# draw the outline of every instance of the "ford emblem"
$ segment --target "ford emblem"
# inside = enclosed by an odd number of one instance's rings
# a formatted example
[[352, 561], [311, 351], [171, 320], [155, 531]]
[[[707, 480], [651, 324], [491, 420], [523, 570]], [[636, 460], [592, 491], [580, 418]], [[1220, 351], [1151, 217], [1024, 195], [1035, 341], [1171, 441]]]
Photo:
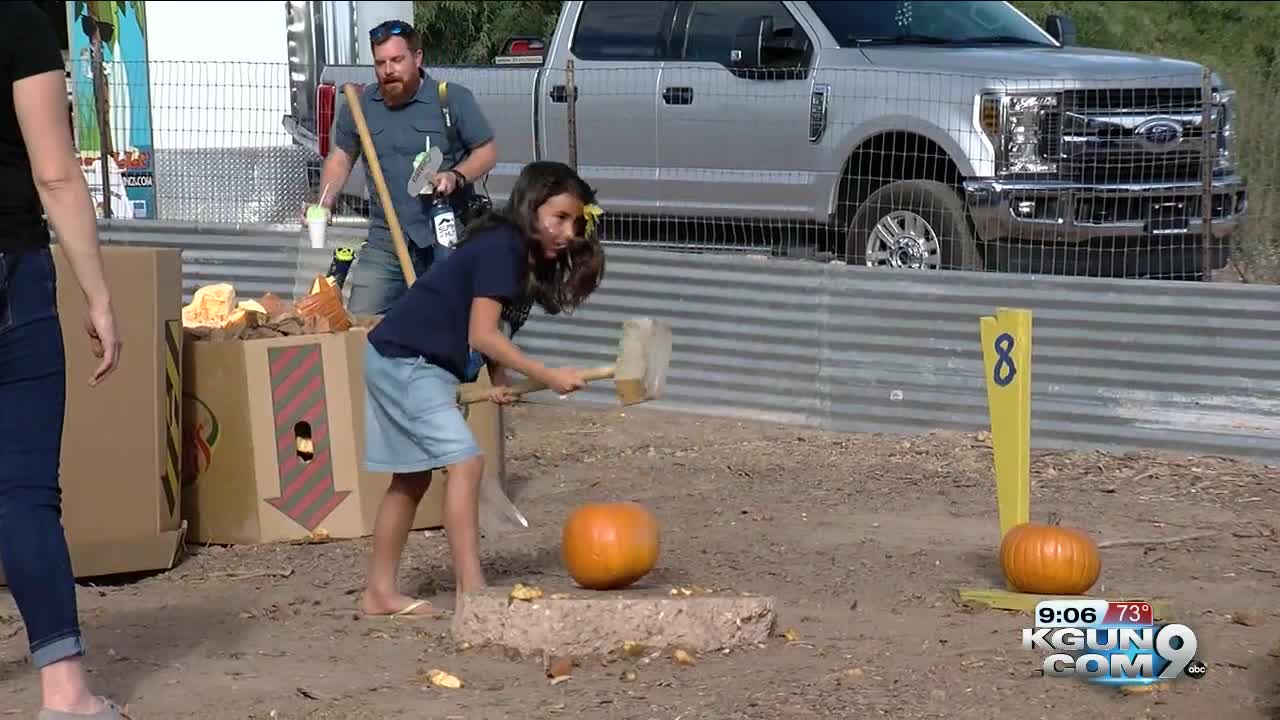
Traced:
[[1156, 151], [1162, 151], [1170, 149], [1181, 141], [1183, 132], [1182, 124], [1172, 119], [1166, 118], [1154, 118], [1139, 125], [1134, 132], [1135, 137], [1148, 149]]

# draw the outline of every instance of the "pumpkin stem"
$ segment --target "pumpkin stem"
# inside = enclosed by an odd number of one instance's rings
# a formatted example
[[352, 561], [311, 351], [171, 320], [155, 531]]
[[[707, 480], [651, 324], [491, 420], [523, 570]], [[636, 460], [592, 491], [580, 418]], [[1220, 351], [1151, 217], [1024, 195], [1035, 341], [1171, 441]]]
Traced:
[[1061, 522], [1061, 518], [1059, 514], [1051, 511], [1048, 516], [1048, 525], [1053, 526], [1059, 526]]

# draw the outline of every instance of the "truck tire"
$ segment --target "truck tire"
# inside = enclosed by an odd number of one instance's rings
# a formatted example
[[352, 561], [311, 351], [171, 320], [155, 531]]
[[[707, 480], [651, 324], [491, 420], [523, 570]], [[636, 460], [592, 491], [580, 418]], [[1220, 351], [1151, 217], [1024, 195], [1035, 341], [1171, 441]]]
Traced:
[[868, 266], [934, 270], [939, 269], [978, 270], [981, 264], [976, 241], [962, 203], [956, 191], [944, 183], [928, 180], [905, 180], [893, 182], [877, 190], [861, 205], [850, 223], [846, 240], [846, 259], [848, 263]]

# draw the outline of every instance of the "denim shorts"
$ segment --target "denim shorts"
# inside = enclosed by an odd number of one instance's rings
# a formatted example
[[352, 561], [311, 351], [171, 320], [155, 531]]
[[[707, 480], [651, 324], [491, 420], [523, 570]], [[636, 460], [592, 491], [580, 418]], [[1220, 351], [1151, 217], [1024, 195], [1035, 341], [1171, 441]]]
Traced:
[[457, 396], [460, 383], [452, 374], [420, 357], [402, 358], [382, 356], [371, 343], [365, 342], [364, 376], [366, 387], [366, 445], [364, 468], [373, 472], [411, 473], [442, 468], [482, 454], [459, 406]]

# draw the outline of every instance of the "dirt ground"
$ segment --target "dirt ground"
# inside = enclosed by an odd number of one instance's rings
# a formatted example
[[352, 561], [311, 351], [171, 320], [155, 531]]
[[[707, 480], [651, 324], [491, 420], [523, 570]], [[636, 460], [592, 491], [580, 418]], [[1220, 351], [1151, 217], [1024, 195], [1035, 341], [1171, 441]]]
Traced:
[[[551, 591], [570, 587], [558, 558], [559, 525], [574, 505], [593, 500], [632, 499], [645, 503], [660, 519], [663, 545], [659, 566], [644, 582], [661, 587], [705, 587], [773, 595], [779, 604], [777, 635], [764, 647], [698, 657], [692, 666], [673, 662], [670, 656], [582, 660], [569, 680], [552, 685], [539, 658], [512, 658], [495, 649], [455, 649], [446, 619], [363, 619], [354, 612], [368, 541], [228, 548], [198, 547], [170, 572], [81, 587], [80, 598], [95, 683], [129, 701], [142, 718], [615, 718], [654, 719], [809, 718], [1257, 718], [1280, 717], [1276, 559], [1280, 470], [1215, 458], [1037, 452], [1032, 459], [1034, 519], [1056, 510], [1064, 523], [1089, 529], [1096, 539], [1163, 538], [1215, 530], [1215, 537], [1105, 548], [1100, 594], [1113, 598], [1167, 599], [1178, 618], [1197, 632], [1208, 675], [1137, 694], [1036, 675], [1042, 655], [1021, 649], [1020, 632], [1029, 616], [961, 605], [954, 592], [961, 587], [1000, 587], [993, 551], [998, 533], [989, 447], [981, 434], [930, 434], [917, 437], [846, 435], [661, 412], [528, 404], [510, 410], [508, 456], [515, 500], [529, 517], [531, 530], [484, 539], [485, 565], [493, 585], [534, 584]], [[38, 694], [12, 599], [0, 599], [0, 714], [34, 717]], [[404, 588], [451, 607], [452, 583], [442, 534], [416, 532], [405, 555]], [[446, 670], [466, 682], [460, 690], [439, 689], [422, 678], [432, 667]]]

